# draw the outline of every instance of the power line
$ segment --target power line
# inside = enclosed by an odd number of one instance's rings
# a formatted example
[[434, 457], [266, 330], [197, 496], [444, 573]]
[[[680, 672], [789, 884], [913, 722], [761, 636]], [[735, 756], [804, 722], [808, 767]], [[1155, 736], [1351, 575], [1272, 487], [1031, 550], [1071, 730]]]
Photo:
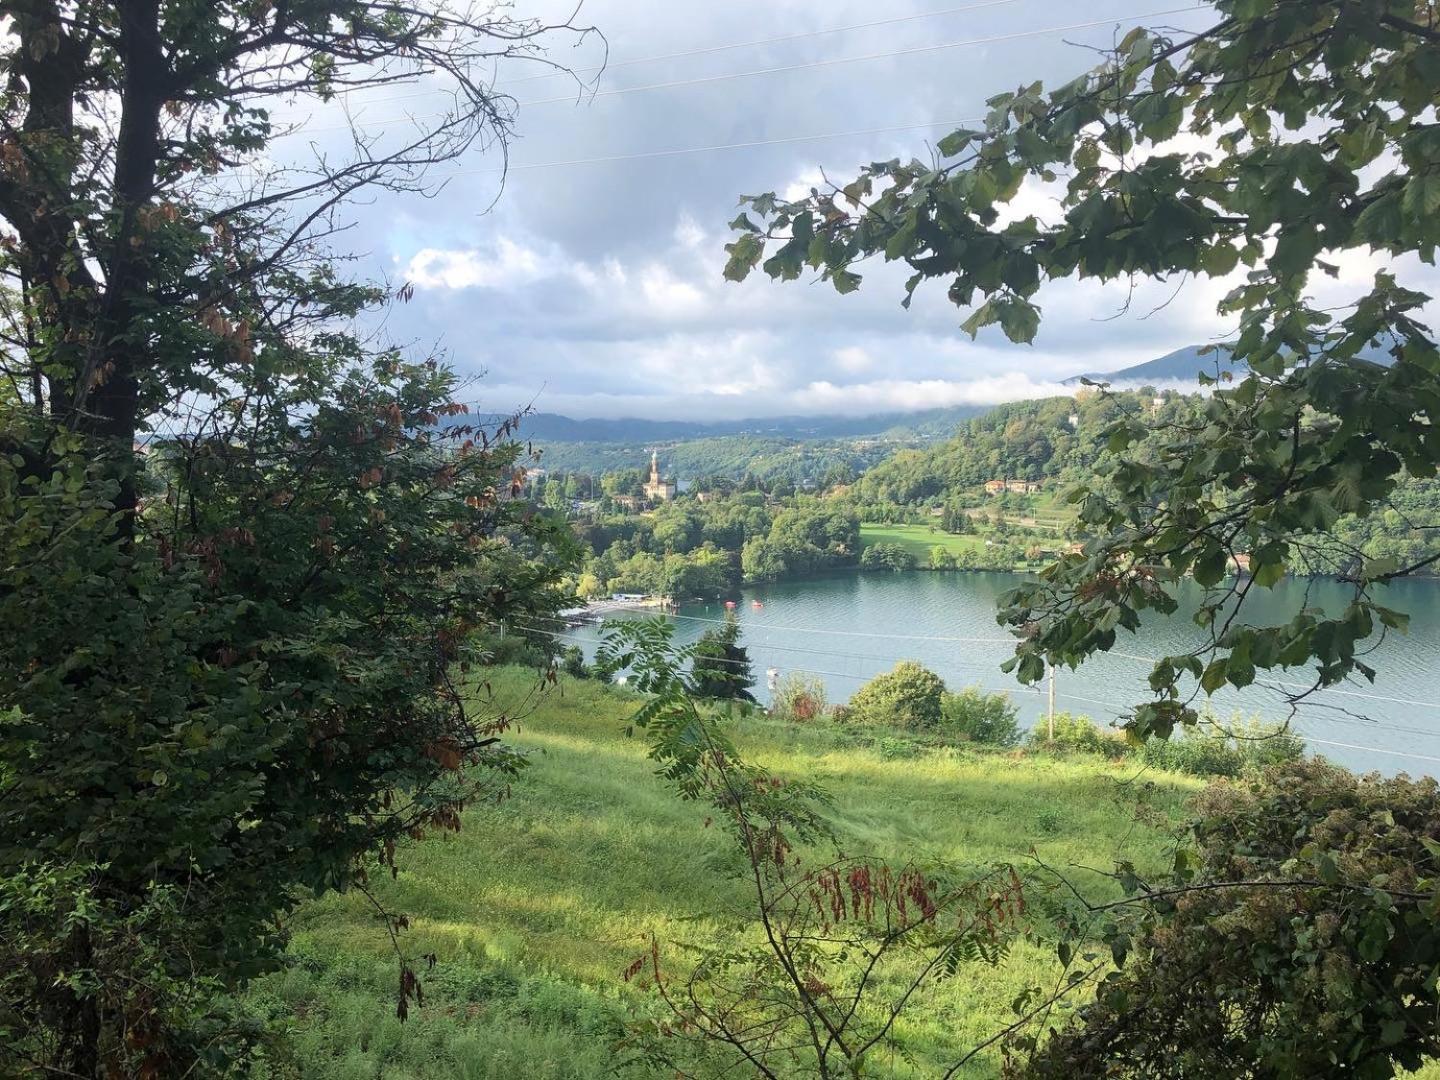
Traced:
[[[722, 45], [692, 49], [577, 69], [576, 73], [608, 71], [642, 64], [709, 55], [746, 48], [755, 48], [798, 41], [826, 35], [887, 26], [976, 11], [1016, 3], [1020, 0], [987, 0], [985, 2], [904, 16], [894, 17], [847, 25]], [[514, 80], [510, 85], [557, 77], [566, 72], [552, 72]]]
[[[983, 122], [984, 117], [932, 122], [759, 140], [752, 140], [734, 143], [663, 150], [510, 166], [508, 172], [586, 165], [724, 151], [825, 140], [829, 139], [901, 132], [934, 127], [956, 127]], [[497, 167], [485, 170], [466, 170], [451, 175], [466, 175], [478, 172], [500, 172], [508, 170]]]
[[[811, 649], [792, 645], [781, 645], [752, 639], [748, 644], [752, 647], [775, 651], [870, 662], [885, 665], [891, 665], [906, 658], [902, 657]], [[517, 621], [517, 625], [532, 631], [560, 636], [583, 643], [589, 640], [572, 635], [565, 635], [536, 624]], [[959, 668], [989, 668], [989, 665], [975, 663], [951, 662], [951, 666]], [[669, 616], [675, 618], [680, 616]]]
[[[741, 628], [751, 633], [768, 630], [796, 633], [926, 642], [970, 644], [1015, 644], [1015, 638], [973, 638], [924, 635], [886, 634], [872, 632], [848, 631], [758, 623], [746, 623]], [[1315, 693], [1330, 693], [1366, 700], [1372, 700], [1440, 711], [1440, 703], [1321, 686]], [[899, 661], [904, 657], [881, 657], [865, 654], [852, 654], [821, 650], [807, 650], [791, 646], [770, 645], [763, 642], [755, 642], [755, 646], [779, 651], [808, 652], [818, 655], [873, 660], [883, 663]], [[711, 625], [725, 625], [725, 620], [666, 613], [664, 617]], [[1098, 654], [1149, 663], [1158, 663], [1158, 658], [1115, 652]], [[1440, 736], [1440, 731], [1429, 731], [1387, 723], [1381, 726], [1417, 734]], [[1130, 708], [1115, 703], [1062, 694], [1070, 698], [1115, 708]], [[1308, 684], [1278, 681], [1278, 685], [1309, 688]], [[1346, 718], [1315, 717], [1328, 722], [1346, 722]], [[1371, 723], [1357, 718], [1351, 722]], [[978, 665], [955, 664], [960, 667]]]
[[[910, 131], [939, 127], [953, 128], [982, 123], [983, 116], [952, 120], [923, 122], [911, 124], [744, 141], [740, 142], [668, 149], [585, 158], [460, 170], [435, 178], [435, 182], [440, 183], [460, 176], [501, 173], [602, 164], [736, 150]], [[255, 166], [243, 166], [252, 173], [258, 172]], [[287, 170], [277, 169], [272, 175], [278, 176]]]
[[[1204, 3], [1059, 26], [1049, 27], [848, 57], [842, 57], [708, 76], [599, 91], [586, 95], [565, 95], [516, 103], [521, 108], [621, 96], [629, 94], [710, 84], [885, 59], [911, 56], [1061, 33], [1174, 14], [1209, 9]], [[362, 129], [367, 126], [383, 125], [387, 126], [423, 120], [442, 119], [451, 114], [442, 113], [423, 116], [404, 116], [310, 129], [311, 133], [341, 130]]]
[[[553, 71], [523, 77], [503, 83], [499, 90], [541, 80], [581, 74], [606, 72], [639, 65], [708, 55], [748, 48], [756, 48], [865, 29], [870, 29], [971, 12], [1020, 2], [1020, 0], [988, 0], [984, 2], [915, 14], [746, 41], [691, 49], [572, 69]], [[386, 98], [386, 102], [429, 98], [445, 91], [433, 90], [414, 94]], [[359, 91], [349, 90], [335, 96], [348, 96]]]
[[[972, 644], [1016, 644], [1017, 638], [994, 638], [954, 637], [836, 630], [821, 628], [786, 626], [773, 624], [746, 624], [741, 629], [758, 630], [771, 630], [839, 636], [872, 638], [890, 640], [912, 640]], [[667, 614], [667, 618], [718, 625], [725, 625], [725, 620], [675, 614]]]
[[[1440, 710], [1440, 702], [1428, 701], [1350, 690], [1329, 686], [1316, 687], [1311, 684], [1285, 680], [1269, 680], [1267, 685], [1274, 687], [1286, 686], [1311, 691], [1315, 693], [1325, 693], [1370, 700], [1406, 705], [1414, 707]], [[1120, 652], [1111, 650], [1097, 655], [1107, 656], [1151, 664], [1159, 663], [1161, 658]]]
[[[1440, 757], [1318, 738], [1295, 724], [1297, 732], [1307, 744], [1332, 747], [1436, 763], [1440, 763]], [[874, 676], [807, 668], [790, 668], [793, 673], [822, 676], [865, 682]], [[1061, 691], [1056, 696], [1069, 700], [1101, 705], [1122, 712], [1130, 706]], [[1018, 691], [1016, 687], [1000, 688], [977, 683], [968, 684], [984, 691], [1009, 695]], [[534, 632], [541, 633], [553, 638], [588, 643], [585, 639], [557, 632], [530, 628]], [[1377, 724], [1376, 727], [1422, 734], [1436, 734], [1402, 726]], [[750, 667], [746, 662], [729, 660], [719, 657], [709, 657], [708, 662]], [[1348, 718], [1312, 718], [1337, 722]]]
[[1312, 738], [1306, 734], [1306, 741], [1321, 745], [1413, 759], [1436, 763], [1440, 763], [1440, 757], [1352, 744]]

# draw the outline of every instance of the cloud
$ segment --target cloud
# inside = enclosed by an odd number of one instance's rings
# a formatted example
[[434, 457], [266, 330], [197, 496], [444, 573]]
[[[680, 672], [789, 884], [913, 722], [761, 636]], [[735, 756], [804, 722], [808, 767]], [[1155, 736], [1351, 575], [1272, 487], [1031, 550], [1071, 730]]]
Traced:
[[906, 412], [966, 404], [990, 405], [1008, 401], [1071, 395], [1075, 389], [1056, 382], [1037, 381], [1021, 371], [1007, 374], [981, 377], [965, 381], [936, 379], [920, 380], [886, 380], [840, 385], [824, 380], [813, 382], [793, 396], [803, 412], [867, 415], [879, 412]]
[[484, 252], [475, 249], [451, 250], [423, 248], [410, 258], [405, 269], [406, 278], [421, 289], [441, 289], [454, 290], [472, 288], [496, 289], [528, 284], [548, 275], [552, 270], [540, 254], [505, 237], [500, 237], [491, 250]]
[[875, 360], [866, 350], [857, 346], [848, 346], [835, 350], [831, 355], [841, 371], [849, 373], [856, 373], [866, 371], [874, 365]]
[[679, 278], [667, 267], [653, 262], [645, 267], [639, 277], [640, 290], [645, 302], [659, 319], [679, 317], [700, 311], [704, 304], [704, 295], [700, 288]]
[[[1114, 26], [848, 63], [831, 62], [1046, 26], [1020, 4], [941, 14], [926, 0], [835, 0], [823, 5], [792, 0], [738, 0], [722, 5], [678, 5], [662, 0], [591, 0], [583, 14], [606, 34], [554, 59], [583, 68], [609, 56], [628, 61], [873, 21], [876, 13], [919, 18], [854, 33], [837, 33], [611, 67], [599, 87], [627, 93], [547, 103], [572, 89], [563, 77], [515, 85], [521, 107], [510, 157], [517, 168], [503, 178], [497, 158], [477, 156], [435, 172], [448, 180], [430, 200], [384, 192], [353, 213], [372, 249], [360, 267], [415, 282], [416, 298], [388, 313], [384, 331], [402, 342], [442, 342], [462, 373], [487, 372], [479, 392], [499, 407], [528, 403], [577, 416], [740, 417], [835, 411], [873, 412], [1063, 393], [1059, 381], [1082, 371], [1110, 371], [1234, 333], [1214, 307], [1234, 281], [1049, 282], [1036, 296], [1044, 315], [1034, 347], [1015, 347], [989, 328], [974, 343], [958, 329], [965, 315], [946, 298], [946, 282], [922, 284], [909, 311], [900, 308], [908, 267], [879, 260], [862, 266], [863, 288], [845, 297], [810, 272], [783, 286], [757, 274], [738, 286], [721, 275], [738, 197], [768, 191], [798, 197], [830, 180], [843, 184], [866, 162], [927, 157], [952, 121], [982, 115], [987, 96], [1037, 78], [1053, 88], [1095, 65], [1094, 47], [1114, 40]], [[1348, 256], [1339, 279], [1311, 282], [1316, 297], [1353, 297], [1380, 267], [1403, 269], [1401, 284], [1440, 293], [1435, 271], [1379, 256]], [[1055, 219], [1064, 182], [1025, 183], [1003, 216]], [[1133, 0], [1091, 0], [1085, 18], [1133, 24]], [[1211, 10], [1162, 19], [1180, 29], [1200, 29], [1214, 21]], [[502, 64], [498, 81], [533, 76], [536, 66], [507, 72]], [[658, 151], [733, 145], [740, 149], [679, 154]], [[377, 99], [369, 115], [394, 116], [398, 107]]]

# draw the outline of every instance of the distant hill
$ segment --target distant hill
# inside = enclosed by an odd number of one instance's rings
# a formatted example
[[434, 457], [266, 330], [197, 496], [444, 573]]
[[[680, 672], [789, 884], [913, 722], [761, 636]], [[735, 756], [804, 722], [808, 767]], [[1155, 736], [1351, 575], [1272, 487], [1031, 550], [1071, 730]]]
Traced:
[[[1218, 346], [1202, 355], [1205, 346], [1194, 345], [1182, 348], [1155, 359], [1111, 372], [1089, 373], [1064, 380], [1064, 385], [1079, 385], [1083, 379], [1113, 383], [1180, 383], [1197, 381], [1201, 371], [1213, 377], [1219, 372], [1231, 372], [1239, 376], [1247, 370], [1246, 364], [1235, 362], [1227, 348]], [[1372, 347], [1361, 352], [1361, 357], [1373, 363], [1388, 367], [1394, 360], [1385, 349]]]
[[663, 443], [737, 435], [801, 439], [910, 434], [949, 436], [962, 421], [990, 410], [988, 405], [965, 405], [913, 413], [886, 413], [867, 416], [799, 416], [753, 419], [715, 423], [638, 419], [575, 419], [554, 413], [536, 413], [521, 419], [520, 437], [543, 443], [567, 442], [635, 444]]
[[1213, 376], [1218, 371], [1241, 372], [1246, 366], [1234, 364], [1228, 349], [1222, 346], [1202, 355], [1203, 346], [1196, 345], [1182, 348], [1155, 359], [1115, 371], [1080, 375], [1065, 380], [1065, 385], [1079, 385], [1083, 379], [1116, 383], [1124, 382], [1163, 383], [1197, 381], [1200, 371]]

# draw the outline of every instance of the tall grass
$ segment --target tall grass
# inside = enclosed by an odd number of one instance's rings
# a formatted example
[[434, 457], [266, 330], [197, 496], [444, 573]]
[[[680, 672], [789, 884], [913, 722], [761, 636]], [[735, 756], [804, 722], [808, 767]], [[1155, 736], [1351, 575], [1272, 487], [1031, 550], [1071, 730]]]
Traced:
[[[388, 907], [411, 917], [401, 945], [411, 957], [436, 955], [424, 1002], [403, 1025], [392, 1015], [396, 968], [388, 937], [367, 901], [359, 895], [334, 896], [307, 905], [296, 920], [291, 969], [256, 984], [248, 1000], [290, 1033], [263, 1076], [429, 1078], [600, 1077], [623, 1062], [625, 1020], [655, 1006], [646, 992], [619, 977], [654, 933], [673, 963], [685, 962], [679, 943], [700, 940], [745, 917], [745, 892], [724, 839], [656, 777], [642, 738], [624, 734], [637, 699], [597, 682], [562, 679], [514, 736], [533, 756], [509, 800], [469, 810], [461, 833], [430, 838], [400, 853], [398, 877], [376, 876], [374, 893]], [[1050, 865], [1106, 868], [1120, 854], [1142, 866], [1163, 859], [1164, 822], [1178, 820], [1183, 798], [1198, 782], [1161, 773], [1128, 785], [1133, 768], [1091, 756], [1036, 755], [906, 741], [903, 753], [828, 724], [792, 725], [757, 716], [736, 721], [742, 751], [778, 774], [822, 780], [834, 798], [833, 823], [847, 853], [972, 865], [1024, 860], [1031, 848]], [[1054, 950], [1044, 941], [1020, 945], [1001, 969], [965, 968], [913, 1006], [897, 1029], [906, 1054], [883, 1064], [893, 1076], [928, 1075], [1013, 1018], [1007, 1004], [1026, 986], [1055, 978]], [[520, 704], [532, 687], [533, 673], [501, 668], [490, 679], [498, 698]], [[1112, 889], [1103, 876], [1076, 869], [1075, 878], [1098, 896]], [[996, 1058], [979, 1058], [969, 1076], [995, 1075]]]

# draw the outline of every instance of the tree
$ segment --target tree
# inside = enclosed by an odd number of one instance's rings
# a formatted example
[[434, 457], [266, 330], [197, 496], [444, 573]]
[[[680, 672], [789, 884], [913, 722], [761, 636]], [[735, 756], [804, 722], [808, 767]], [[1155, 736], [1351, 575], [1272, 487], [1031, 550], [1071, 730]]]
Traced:
[[[722, 1077], [736, 1075], [836, 1078], [866, 1075], [896, 1052], [891, 1040], [904, 1012], [927, 988], [971, 962], [997, 965], [1024, 929], [1025, 885], [1010, 865], [981, 868], [899, 864], [838, 853], [815, 858], [837, 844], [827, 819], [825, 793], [806, 781], [775, 775], [745, 760], [721, 716], [698, 705], [695, 685], [682, 668], [690, 650], [671, 646], [672, 626], [661, 620], [636, 620], [608, 627], [596, 657], [601, 672], [631, 671], [636, 689], [645, 696], [632, 724], [649, 735], [649, 755], [682, 800], [704, 804], [706, 826], [714, 823], [734, 842], [746, 894], [745, 914], [762, 932], [753, 932], [741, 922], [719, 945], [683, 945], [688, 970], [676, 970], [658, 938], [624, 971], [626, 981], [645, 974], [663, 1009], [639, 1021], [629, 1041], [640, 1063], [670, 1075]], [[974, 1048], [955, 1065], [954, 1073], [994, 1039]]]
[[849, 701], [849, 709], [854, 719], [865, 722], [919, 730], [932, 728], [940, 724], [942, 713], [942, 697], [946, 688], [939, 676], [913, 661], [899, 661], [890, 672], [877, 675], [859, 688]]
[[696, 695], [702, 698], [755, 701], [750, 689], [755, 683], [748, 651], [739, 643], [740, 629], [738, 621], [733, 614], [728, 614], [720, 627], [707, 630], [695, 647], [691, 668], [691, 677]]
[[[563, 602], [557, 583], [575, 559], [568, 535], [526, 504], [513, 419], [484, 428], [466, 420], [460, 381], [436, 359], [373, 346], [352, 329], [355, 317], [388, 299], [381, 289], [344, 281], [326, 249], [345, 200], [363, 188], [422, 189], [427, 166], [508, 136], [512, 112], [488, 81], [497, 58], [539, 55], [547, 26], [445, 8], [320, 0], [305, 4], [28, 1], [8, 5], [0, 102], [0, 275], [16, 299], [0, 311], [0, 376], [16, 393], [0, 400], [0, 838], [0, 937], [5, 943], [0, 1070], [82, 1075], [176, 1075], [224, 1067], [245, 1041], [212, 996], [277, 963], [288, 912], [305, 892], [359, 887], [409, 837], [458, 826], [462, 808], [482, 793], [498, 791], [522, 762], [500, 739], [510, 720], [475, 698], [462, 672], [481, 659], [476, 634], [515, 614], [548, 614]], [[354, 133], [353, 157], [327, 155], [302, 168], [273, 167], [280, 100], [316, 101], [420, 80], [454, 91], [438, 119], [400, 133]], [[396, 1006], [403, 1017], [419, 978], [402, 962]]]
[[860, 563], [861, 569], [884, 569], [894, 571], [914, 570], [916, 563], [915, 557], [905, 548], [898, 544], [887, 542], [878, 542], [865, 547], [861, 555]]
[[941, 703], [942, 725], [947, 732], [974, 742], [1012, 748], [1021, 742], [1021, 733], [1018, 720], [1018, 710], [1007, 694], [989, 694], [976, 687], [967, 687], [958, 692], [944, 692]]
[[[1440, 354], [1419, 310], [1429, 297], [1401, 283], [1403, 255], [1432, 261], [1440, 232], [1440, 133], [1431, 116], [1440, 47], [1433, 6], [1413, 0], [1219, 0], [1215, 25], [1188, 38], [1133, 29], [1096, 70], [1047, 94], [1037, 83], [995, 96], [983, 128], [959, 130], [940, 140], [936, 160], [873, 163], [852, 180], [790, 202], [760, 194], [735, 221], [726, 276], [741, 280], [760, 265], [773, 278], [794, 281], [808, 264], [844, 294], [860, 287], [859, 265], [871, 256], [903, 261], [911, 268], [904, 304], [925, 280], [943, 280], [972, 334], [995, 324], [1014, 342], [1033, 341], [1042, 315], [1035, 296], [1046, 279], [1206, 276], [1235, 283], [1218, 310], [1239, 329], [1223, 349], [1236, 377], [1220, 383], [1195, 421], [1171, 421], [1143, 454], [1124, 452], [1152, 433], [1145, 414], [1121, 413], [1103, 433], [1123, 458], [1112, 471], [1113, 492], [1071, 492], [1092, 538], [1082, 553], [1063, 555], [1036, 581], [1009, 594], [1002, 614], [1021, 635], [1012, 667], [1024, 682], [1112, 647], [1118, 627], [1135, 630], [1144, 610], [1174, 611], [1176, 584], [1188, 575], [1208, 590], [1200, 617], [1211, 632], [1201, 648], [1160, 660], [1150, 675], [1156, 698], [1136, 708], [1131, 726], [1141, 736], [1196, 722], [1195, 694], [1254, 682], [1257, 670], [1311, 667], [1311, 688], [1374, 672], [1356, 646], [1379, 628], [1402, 629], [1406, 617], [1375, 602], [1374, 588], [1439, 562], [1371, 560], [1350, 575], [1353, 597], [1339, 612], [1307, 611], [1282, 626], [1245, 626], [1246, 598], [1280, 580], [1305, 551], [1333, 543], [1326, 533], [1342, 514], [1381, 511], [1403, 475], [1433, 477], [1440, 457]], [[1392, 260], [1363, 293], [1339, 309], [1311, 298], [1306, 286], [1350, 253], [1382, 252]], [[1059, 193], [1063, 213], [1054, 222], [1001, 213], [1022, 187]], [[1252, 576], [1227, 581], [1226, 562], [1237, 551], [1250, 555]]]

